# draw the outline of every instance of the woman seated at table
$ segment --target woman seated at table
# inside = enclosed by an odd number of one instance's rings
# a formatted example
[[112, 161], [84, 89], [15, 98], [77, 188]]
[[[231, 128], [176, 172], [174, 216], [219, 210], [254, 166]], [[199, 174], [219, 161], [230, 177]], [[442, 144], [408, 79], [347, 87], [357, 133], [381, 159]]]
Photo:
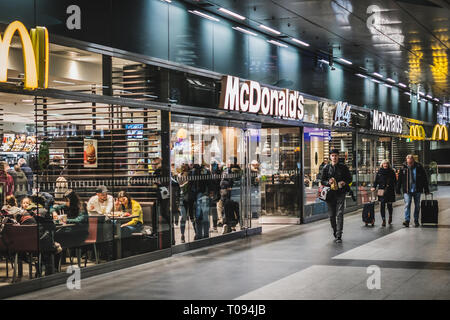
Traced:
[[56, 212], [61, 212], [63, 209], [67, 216], [67, 220], [63, 223], [71, 226], [64, 226], [58, 230], [55, 235], [55, 240], [60, 243], [63, 247], [67, 248], [79, 246], [88, 237], [89, 217], [86, 208], [86, 204], [80, 200], [78, 195], [72, 190], [68, 190], [63, 197], [65, 204], [53, 206], [50, 212], [52, 214]]
[[129, 237], [132, 233], [141, 231], [143, 223], [143, 212], [140, 204], [136, 201], [131, 198], [128, 193], [124, 191], [120, 191], [117, 196], [117, 199], [115, 203], [115, 210], [120, 211], [131, 214], [133, 216], [137, 216], [130, 221], [125, 223], [121, 224], [121, 231], [122, 237]]

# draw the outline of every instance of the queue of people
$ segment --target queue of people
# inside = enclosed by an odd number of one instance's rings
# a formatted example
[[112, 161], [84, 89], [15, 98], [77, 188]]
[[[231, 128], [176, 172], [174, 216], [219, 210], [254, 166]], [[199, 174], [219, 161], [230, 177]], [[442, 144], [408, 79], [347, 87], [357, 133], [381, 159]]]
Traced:
[[[414, 223], [415, 227], [420, 227], [419, 221], [420, 199], [422, 193], [429, 194], [429, 188], [427, 176], [425, 170], [421, 164], [415, 161], [413, 155], [407, 155], [406, 160], [399, 172], [397, 177], [396, 173], [391, 166], [389, 160], [383, 160], [373, 183], [372, 192], [377, 192], [378, 200], [380, 203], [380, 212], [382, 220], [382, 227], [386, 227], [386, 206], [389, 214], [388, 219], [388, 225], [392, 224], [393, 207], [392, 205], [395, 200], [395, 193], [404, 195], [404, 219], [403, 226], [409, 227], [411, 217], [410, 217], [412, 199], [414, 202]], [[330, 157], [331, 163], [325, 165], [320, 173], [322, 185], [329, 188], [327, 191], [329, 194], [326, 199], [330, 221], [336, 243], [342, 243], [344, 205], [345, 201], [345, 195], [351, 191], [349, 186], [352, 184], [352, 177], [348, 168], [344, 163], [339, 162], [339, 150], [335, 149], [330, 151]]]

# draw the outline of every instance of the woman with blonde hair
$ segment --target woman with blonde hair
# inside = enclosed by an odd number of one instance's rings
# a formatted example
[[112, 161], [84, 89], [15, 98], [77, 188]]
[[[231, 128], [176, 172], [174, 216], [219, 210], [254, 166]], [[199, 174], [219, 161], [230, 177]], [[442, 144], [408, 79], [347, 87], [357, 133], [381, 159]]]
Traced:
[[385, 209], [387, 204], [389, 214], [389, 218], [388, 223], [392, 225], [392, 216], [393, 210], [392, 203], [395, 202], [395, 195], [396, 177], [395, 173], [390, 164], [388, 160], [383, 160], [378, 171], [371, 191], [375, 191], [378, 186], [377, 196], [380, 203], [380, 211], [382, 219], [382, 227], [386, 226], [385, 215]]

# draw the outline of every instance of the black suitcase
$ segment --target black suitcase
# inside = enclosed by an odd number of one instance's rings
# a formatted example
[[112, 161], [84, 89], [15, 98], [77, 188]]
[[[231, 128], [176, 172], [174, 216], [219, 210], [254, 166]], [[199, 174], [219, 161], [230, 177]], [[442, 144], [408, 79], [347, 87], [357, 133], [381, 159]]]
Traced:
[[426, 196], [425, 195], [425, 199], [421, 201], [421, 223], [424, 224], [438, 224], [438, 211], [439, 213], [438, 205], [438, 201], [433, 199], [433, 194], [431, 194], [431, 200], [427, 200]]
[[375, 201], [371, 201], [371, 202], [364, 204], [363, 210], [362, 213], [362, 219], [366, 226], [369, 224], [373, 224], [371, 225], [374, 226], [375, 220]]

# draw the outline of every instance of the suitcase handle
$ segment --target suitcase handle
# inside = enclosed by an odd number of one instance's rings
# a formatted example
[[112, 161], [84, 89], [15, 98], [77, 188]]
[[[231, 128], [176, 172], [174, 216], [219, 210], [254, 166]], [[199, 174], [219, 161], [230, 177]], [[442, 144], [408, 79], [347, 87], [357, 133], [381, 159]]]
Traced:
[[[429, 194], [431, 195], [431, 199], [433, 202], [434, 198], [433, 193], [430, 192]], [[427, 200], [427, 194], [425, 194], [425, 200]]]

